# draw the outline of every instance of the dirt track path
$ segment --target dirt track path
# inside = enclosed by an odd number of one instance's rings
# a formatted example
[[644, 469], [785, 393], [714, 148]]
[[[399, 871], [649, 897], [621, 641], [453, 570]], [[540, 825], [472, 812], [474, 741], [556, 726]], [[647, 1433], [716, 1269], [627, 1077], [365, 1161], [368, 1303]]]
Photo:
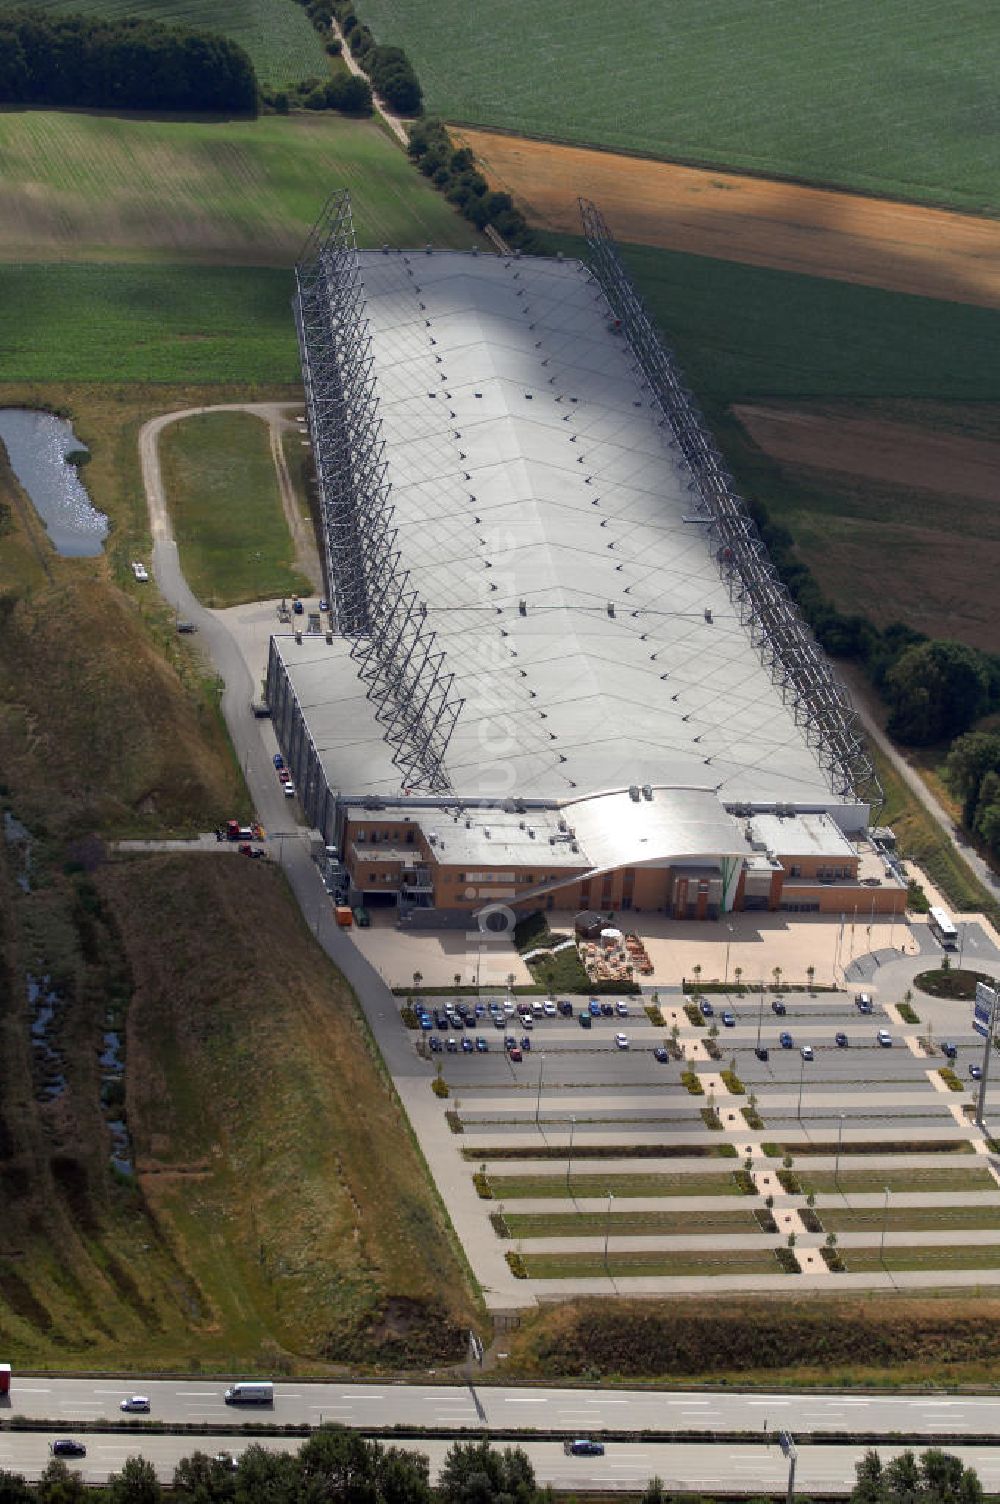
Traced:
[[284, 514], [295, 548], [294, 567], [310, 580], [318, 593], [323, 589], [322, 569], [311, 527], [300, 514], [281, 442], [284, 433], [298, 428], [286, 415], [286, 410], [301, 407], [300, 403], [238, 403], [189, 408], [161, 415], [145, 423], [139, 433], [140, 461], [149, 507], [154, 542], [173, 538], [167, 511], [158, 450], [159, 437], [165, 427], [188, 417], [215, 412], [245, 412], [260, 418], [268, 424], [270, 445]]
[[577, 196], [594, 198], [619, 240], [989, 307], [1000, 307], [1000, 221], [790, 183], [450, 126], [455, 142], [471, 147], [491, 185], [508, 190], [533, 223], [554, 231], [580, 234]]

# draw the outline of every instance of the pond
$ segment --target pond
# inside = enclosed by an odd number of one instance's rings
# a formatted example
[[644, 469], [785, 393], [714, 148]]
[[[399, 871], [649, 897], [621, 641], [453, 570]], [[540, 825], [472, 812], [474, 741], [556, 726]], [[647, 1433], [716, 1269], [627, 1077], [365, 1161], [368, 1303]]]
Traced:
[[0, 408], [0, 439], [6, 448], [13, 471], [45, 525], [53, 545], [60, 555], [78, 557], [98, 555], [108, 534], [108, 518], [93, 506], [75, 465], [66, 456], [87, 454], [86, 448], [74, 436], [71, 423], [52, 414], [18, 408]]

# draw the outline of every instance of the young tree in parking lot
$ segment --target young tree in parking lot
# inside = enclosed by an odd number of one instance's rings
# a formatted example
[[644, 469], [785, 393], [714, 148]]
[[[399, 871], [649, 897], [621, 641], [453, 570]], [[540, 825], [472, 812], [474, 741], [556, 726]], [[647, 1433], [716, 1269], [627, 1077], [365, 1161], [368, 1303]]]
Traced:
[[413, 984], [415, 989], [419, 988], [423, 980], [423, 974], [418, 970], [413, 971]]
[[809, 965], [806, 970], [807, 979], [809, 990], [812, 991], [814, 983], [816, 969], [814, 965]]
[[782, 972], [782, 968], [776, 965], [772, 970], [772, 974], [774, 981], [775, 990], [780, 990]]
[[739, 989], [741, 985], [741, 981], [743, 973], [743, 968], [738, 965], [734, 967], [734, 978], [737, 989]]
[[702, 973], [702, 967], [699, 963], [692, 967], [692, 976], [694, 980], [696, 988], [700, 986], [700, 982]]

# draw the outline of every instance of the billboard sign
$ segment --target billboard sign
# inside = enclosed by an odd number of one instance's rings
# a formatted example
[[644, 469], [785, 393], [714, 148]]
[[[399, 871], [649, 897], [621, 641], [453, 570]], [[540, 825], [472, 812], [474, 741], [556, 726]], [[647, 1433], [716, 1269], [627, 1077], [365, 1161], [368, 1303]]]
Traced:
[[973, 1030], [985, 1038], [989, 1038], [993, 1030], [993, 1019], [997, 998], [997, 992], [981, 983], [977, 983], [974, 1007]]

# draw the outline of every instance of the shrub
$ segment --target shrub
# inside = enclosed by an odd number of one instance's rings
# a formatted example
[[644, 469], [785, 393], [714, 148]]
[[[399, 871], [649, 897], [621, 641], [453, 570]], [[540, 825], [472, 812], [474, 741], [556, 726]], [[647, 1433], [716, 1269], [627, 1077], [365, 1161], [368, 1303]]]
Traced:
[[812, 1208], [803, 1209], [799, 1214], [802, 1222], [807, 1231], [811, 1233], [820, 1233], [824, 1231], [823, 1226], [819, 1216]]
[[716, 1107], [707, 1106], [700, 1109], [702, 1119], [706, 1127], [713, 1131], [722, 1131], [723, 1125]]
[[528, 1277], [526, 1267], [522, 1256], [519, 1252], [508, 1251], [505, 1255], [506, 1260], [511, 1271], [515, 1278], [524, 1279]]
[[912, 1025], [919, 1024], [920, 1020], [912, 1006], [907, 1003], [902, 1003], [898, 1005], [897, 1010], [901, 1019], [905, 1022]]
[[438, 1098], [445, 1099], [450, 1096], [450, 1090], [446, 1082], [439, 1075], [433, 1079], [431, 1084], [432, 1090]]
[[749, 1195], [757, 1195], [757, 1189], [756, 1184], [751, 1173], [745, 1169], [741, 1169], [733, 1172], [733, 1176], [736, 1184], [742, 1194]]
[[778, 1180], [786, 1194], [795, 1195], [801, 1194], [802, 1188], [798, 1178], [792, 1170], [782, 1169], [777, 1172]]
[[649, 1020], [654, 1026], [661, 1027], [665, 1027], [665, 1020], [661, 1010], [658, 1006], [652, 1005], [647, 1005], [644, 1010]]
[[722, 1079], [730, 1093], [734, 1095], [745, 1095], [746, 1088], [743, 1082], [733, 1070], [725, 1069], [720, 1073]]
[[783, 1272], [790, 1274], [801, 1274], [801, 1268], [793, 1249], [789, 1247], [783, 1247], [775, 1250], [777, 1260]]
[[754, 1216], [762, 1232], [769, 1234], [776, 1234], [779, 1230], [775, 1219], [771, 1211], [766, 1208], [756, 1208], [754, 1211]]
[[482, 1172], [476, 1172], [473, 1177], [474, 1185], [478, 1195], [481, 1199], [490, 1200], [494, 1199], [492, 1190], [487, 1175]]
[[704, 1095], [704, 1087], [699, 1077], [695, 1071], [689, 1068], [681, 1073], [681, 1082], [686, 1088], [691, 1095]]
[[755, 1107], [745, 1106], [741, 1108], [742, 1114], [748, 1127], [756, 1131], [761, 1131], [765, 1127], [764, 1122], [758, 1110]]
[[409, 1029], [414, 1030], [419, 1029], [419, 1020], [416, 1012], [411, 1005], [406, 1005], [401, 1009], [400, 1014], [401, 1020], [404, 1026]]
[[705, 1027], [705, 1021], [700, 1011], [695, 1004], [690, 1002], [684, 1004], [684, 1012], [689, 1022], [694, 1026]]

